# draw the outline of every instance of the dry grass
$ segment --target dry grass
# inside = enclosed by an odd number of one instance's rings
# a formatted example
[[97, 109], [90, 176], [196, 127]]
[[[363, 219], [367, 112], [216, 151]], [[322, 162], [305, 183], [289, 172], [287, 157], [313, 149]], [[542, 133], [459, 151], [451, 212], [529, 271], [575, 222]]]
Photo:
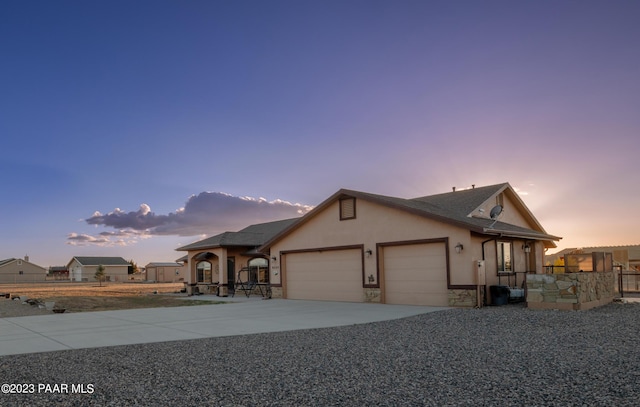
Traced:
[[0, 293], [10, 293], [12, 297], [19, 296], [25, 296], [42, 301], [55, 301], [55, 308], [64, 308], [69, 312], [80, 312], [159, 307], [185, 306], [211, 304], [217, 302], [204, 300], [184, 301], [174, 295], [170, 296], [165, 294], [176, 294], [185, 286], [181, 283], [103, 283], [101, 287], [96, 283], [66, 283], [53, 282], [49, 283], [27, 284], [0, 284]]

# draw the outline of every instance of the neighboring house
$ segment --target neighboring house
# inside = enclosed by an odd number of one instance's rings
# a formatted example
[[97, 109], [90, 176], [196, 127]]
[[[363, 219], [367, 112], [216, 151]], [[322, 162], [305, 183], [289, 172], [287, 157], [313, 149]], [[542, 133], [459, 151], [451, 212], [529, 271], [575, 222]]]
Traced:
[[69, 278], [69, 272], [66, 266], [51, 266], [48, 273], [48, 277], [52, 278], [55, 280], [68, 280]]
[[[568, 248], [553, 254], [545, 256], [546, 265], [553, 266], [557, 260], [564, 260], [566, 255], [589, 255], [593, 253], [611, 253], [613, 257], [613, 265], [619, 267], [625, 271], [640, 271], [640, 245], [629, 245], [625, 246], [605, 246], [574, 248]], [[593, 268], [590, 266], [585, 270], [590, 270]]]
[[187, 251], [187, 280], [189, 293], [193, 293], [193, 288], [197, 287], [199, 292], [216, 293], [221, 296], [228, 296], [230, 288], [234, 288], [238, 271], [245, 270], [250, 273], [253, 281], [265, 284], [269, 282], [269, 256], [259, 252], [256, 249], [287, 227], [294, 223], [298, 219], [287, 219], [278, 221], [259, 224], [249, 226], [237, 232], [225, 232], [191, 244], [178, 248], [177, 251]]
[[72, 281], [95, 281], [95, 273], [100, 265], [104, 266], [105, 270], [105, 274], [107, 277], [107, 281], [126, 281], [128, 278], [128, 271], [131, 264], [121, 257], [98, 257], [74, 256], [66, 266], [69, 271], [69, 276]]
[[29, 257], [25, 255], [24, 259], [8, 258], [10, 259], [0, 260], [0, 283], [19, 283], [42, 282], [46, 281], [47, 269], [29, 261]]
[[544, 273], [544, 249], [555, 247], [559, 237], [548, 234], [508, 183], [494, 185], [411, 199], [391, 197], [344, 189], [340, 190], [266, 242], [259, 250], [270, 255], [270, 279], [274, 296], [292, 299], [324, 300], [438, 306], [472, 306], [489, 297], [488, 286], [499, 285], [522, 288], [527, 273]]
[[187, 276], [188, 266], [183, 262], [153, 262], [145, 265], [146, 281], [153, 282], [178, 282], [187, 281]]

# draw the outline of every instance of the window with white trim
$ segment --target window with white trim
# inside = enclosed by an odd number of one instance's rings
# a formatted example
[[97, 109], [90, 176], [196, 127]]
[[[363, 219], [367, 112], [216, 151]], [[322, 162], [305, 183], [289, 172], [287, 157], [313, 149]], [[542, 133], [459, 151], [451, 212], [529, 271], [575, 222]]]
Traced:
[[211, 263], [207, 261], [199, 261], [196, 266], [196, 282], [208, 283], [212, 282], [212, 275], [211, 271], [212, 271]]
[[268, 283], [269, 281], [268, 260], [264, 258], [254, 258], [248, 261], [249, 275], [249, 281], [253, 282], [262, 283]]

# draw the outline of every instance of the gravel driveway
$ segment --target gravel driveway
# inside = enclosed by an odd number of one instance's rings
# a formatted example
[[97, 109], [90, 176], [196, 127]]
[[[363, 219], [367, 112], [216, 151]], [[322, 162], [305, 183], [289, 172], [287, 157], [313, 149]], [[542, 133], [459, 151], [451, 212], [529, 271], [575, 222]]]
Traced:
[[333, 328], [55, 352], [0, 357], [0, 382], [33, 385], [33, 394], [0, 394], [0, 405], [5, 406], [125, 406], [200, 405], [223, 406], [637, 406], [640, 401], [640, 304], [612, 304], [594, 310], [575, 312], [530, 310], [518, 305], [472, 309], [453, 309], [393, 321]]

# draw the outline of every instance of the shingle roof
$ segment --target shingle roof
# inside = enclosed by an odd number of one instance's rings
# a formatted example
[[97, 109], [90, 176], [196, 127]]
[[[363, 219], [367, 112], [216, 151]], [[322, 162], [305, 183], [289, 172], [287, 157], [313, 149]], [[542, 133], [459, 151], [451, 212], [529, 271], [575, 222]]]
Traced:
[[202, 240], [176, 249], [179, 251], [186, 251], [220, 247], [256, 247], [260, 246], [287, 227], [299, 219], [294, 218], [252, 225], [251, 225], [237, 232], [225, 232]]
[[[493, 196], [506, 190], [510, 190], [515, 200], [520, 200], [507, 182], [499, 184], [409, 199], [374, 194], [358, 191], [342, 189], [323, 202], [302, 218], [272, 239], [267, 242], [259, 249], [263, 251], [280, 238], [309, 219], [339, 198], [346, 196], [350, 196], [367, 200], [380, 204], [465, 228], [478, 233], [536, 239], [550, 242], [561, 238], [546, 233], [531, 213], [529, 217], [538, 229], [531, 229], [509, 224], [491, 219], [471, 216], [474, 211]], [[521, 203], [524, 210], [528, 212], [525, 206]]]
[[148, 264], [144, 267], [181, 267], [184, 265], [179, 263], [173, 262], [153, 262]]
[[4, 265], [5, 264], [9, 263], [16, 260], [15, 258], [10, 258], [8, 259], [0, 260], [0, 266]]
[[445, 210], [448, 216], [461, 216], [465, 217], [469, 215], [492, 196], [508, 188], [508, 183], [487, 186], [451, 192], [415, 198], [411, 200], [432, 204], [435, 208], [440, 208]]
[[128, 266], [131, 264], [121, 257], [101, 257], [79, 256], [73, 256], [82, 266], [92, 265], [99, 266], [97, 265], [110, 266]]

